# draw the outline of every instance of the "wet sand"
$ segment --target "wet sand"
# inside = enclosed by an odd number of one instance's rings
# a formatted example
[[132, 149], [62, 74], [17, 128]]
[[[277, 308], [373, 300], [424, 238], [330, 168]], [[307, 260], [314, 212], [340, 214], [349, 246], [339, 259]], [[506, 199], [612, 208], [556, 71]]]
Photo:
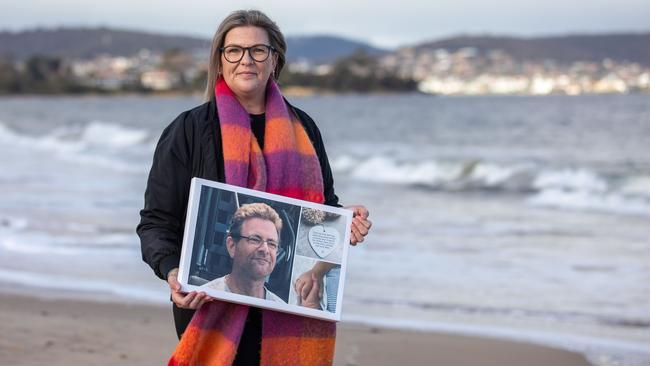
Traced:
[[[165, 365], [177, 341], [169, 308], [151, 305], [135, 304], [101, 303], [83, 300], [43, 299], [22, 295], [0, 294], [0, 358], [2, 364], [19, 366], [38, 365]], [[589, 364], [582, 355], [563, 350], [516, 342], [445, 334], [413, 332], [385, 329], [345, 323], [340, 325], [337, 337], [335, 365], [440, 365], [457, 366], [526, 365], [583, 366]]]

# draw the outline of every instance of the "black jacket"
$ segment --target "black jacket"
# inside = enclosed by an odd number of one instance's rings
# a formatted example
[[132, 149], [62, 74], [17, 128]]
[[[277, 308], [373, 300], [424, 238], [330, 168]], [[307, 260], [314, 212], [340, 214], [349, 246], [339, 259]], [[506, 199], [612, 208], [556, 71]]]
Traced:
[[[163, 132], [156, 147], [144, 197], [144, 208], [140, 212], [141, 220], [136, 230], [140, 238], [143, 260], [150, 265], [158, 277], [165, 279], [168, 272], [179, 265], [191, 177], [198, 177], [220, 182], [224, 182], [224, 166], [221, 142], [221, 134], [215, 100], [213, 100], [180, 114]], [[313, 120], [304, 112], [296, 108], [292, 107], [300, 119], [310, 138], [318, 156], [323, 176], [325, 204], [338, 206], [338, 197], [335, 195], [331, 170], [320, 133]]]

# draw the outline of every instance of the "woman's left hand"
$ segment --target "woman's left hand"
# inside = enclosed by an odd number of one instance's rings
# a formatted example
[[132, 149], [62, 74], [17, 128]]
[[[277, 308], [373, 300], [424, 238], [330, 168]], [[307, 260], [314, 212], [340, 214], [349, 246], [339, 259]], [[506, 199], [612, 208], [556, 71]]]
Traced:
[[350, 206], [346, 206], [345, 208], [353, 211], [353, 217], [351, 229], [350, 242], [351, 245], [356, 245], [359, 243], [363, 242], [365, 237], [368, 233], [372, 225], [371, 221], [368, 219], [369, 213], [365, 206], [361, 205], [352, 205]]

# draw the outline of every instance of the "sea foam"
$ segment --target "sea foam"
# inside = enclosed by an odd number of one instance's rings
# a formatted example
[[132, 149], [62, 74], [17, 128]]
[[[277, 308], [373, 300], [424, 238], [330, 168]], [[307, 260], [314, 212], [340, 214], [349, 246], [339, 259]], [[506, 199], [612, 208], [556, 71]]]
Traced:
[[133, 156], [149, 157], [155, 147], [148, 132], [144, 130], [124, 126], [114, 123], [98, 121], [92, 121], [83, 125], [67, 125], [58, 127], [43, 135], [31, 135], [18, 132], [0, 122], [0, 140], [5, 146], [46, 152], [59, 159], [87, 165], [93, 165], [122, 172], [141, 172], [146, 171], [149, 160], [142, 158], [147, 163], [134, 161]]
[[606, 213], [633, 215], [650, 215], [650, 176], [611, 177], [583, 167], [569, 168], [554, 168], [528, 162], [500, 163], [477, 160], [444, 161], [433, 159], [410, 160], [398, 159], [383, 155], [375, 155], [364, 158], [342, 155], [332, 160], [332, 166], [336, 173], [346, 175], [355, 180], [375, 183], [424, 187], [435, 191], [458, 192], [476, 191], [501, 192], [526, 195], [526, 202], [532, 205], [556, 209], [582, 210]]
[[169, 291], [163, 287], [159, 291], [148, 287], [142, 287], [103, 280], [33, 272], [0, 269], [0, 281], [7, 283], [16, 284], [33, 288], [40, 288], [54, 290], [60, 290], [83, 293], [102, 295], [112, 295], [117, 296], [116, 301], [120, 301], [120, 299], [128, 299], [157, 304], [164, 304], [169, 303]]

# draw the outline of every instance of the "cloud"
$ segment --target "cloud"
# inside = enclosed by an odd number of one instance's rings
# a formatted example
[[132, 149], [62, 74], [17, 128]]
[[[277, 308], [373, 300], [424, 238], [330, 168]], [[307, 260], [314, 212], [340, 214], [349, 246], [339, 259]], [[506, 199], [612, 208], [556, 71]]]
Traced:
[[456, 0], [439, 0], [435, 2], [404, 0], [380, 6], [374, 1], [365, 0], [298, 2], [285, 0], [240, 2], [236, 5], [224, 6], [223, 2], [153, 0], [98, 2], [75, 0], [28, 0], [14, 3], [0, 15], [0, 24], [6, 29], [21, 29], [38, 26], [86, 25], [91, 26], [102, 25], [210, 37], [221, 20], [230, 12], [239, 8], [255, 8], [264, 11], [277, 22], [286, 34], [305, 34], [328, 33], [369, 41], [377, 45], [392, 46], [419, 42], [461, 33], [482, 33], [522, 35], [553, 34], [572, 32], [649, 31], [650, 8], [645, 0], [610, 0], [574, 1], [550, 0], [535, 3], [509, 0], [480, 1]]

